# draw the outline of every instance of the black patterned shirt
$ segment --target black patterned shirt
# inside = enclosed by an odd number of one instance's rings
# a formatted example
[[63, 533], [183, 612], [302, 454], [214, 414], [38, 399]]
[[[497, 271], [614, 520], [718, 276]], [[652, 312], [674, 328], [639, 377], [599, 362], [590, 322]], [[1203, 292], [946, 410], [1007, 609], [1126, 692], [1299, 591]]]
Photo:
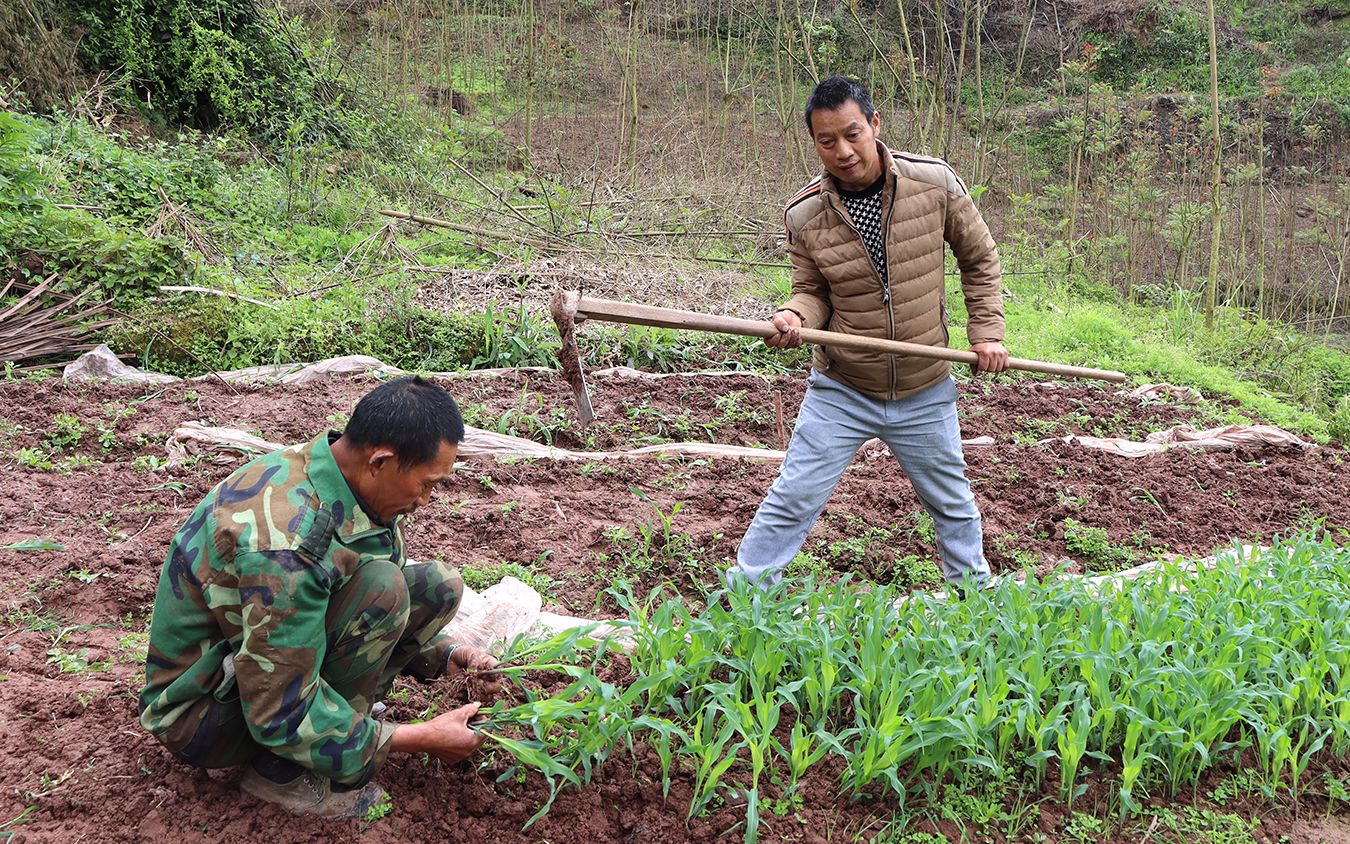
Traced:
[[840, 188], [840, 195], [867, 250], [869, 257], [884, 287], [888, 282], [888, 276], [882, 227], [882, 192], [884, 187], [886, 174], [884, 170], [878, 179], [871, 185], [861, 191], [851, 191]]

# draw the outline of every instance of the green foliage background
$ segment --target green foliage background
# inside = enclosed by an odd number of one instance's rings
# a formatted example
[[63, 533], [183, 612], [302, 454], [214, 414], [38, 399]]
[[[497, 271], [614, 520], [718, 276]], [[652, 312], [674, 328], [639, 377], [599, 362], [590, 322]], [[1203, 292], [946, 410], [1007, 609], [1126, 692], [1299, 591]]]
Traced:
[[344, 113], [342, 91], [336, 80], [319, 75], [310, 61], [304, 35], [282, 23], [254, 0], [92, 0], [77, 5], [74, 18], [87, 30], [82, 48], [89, 67], [124, 73], [137, 100], [144, 102], [170, 122], [210, 130], [239, 125], [268, 140], [281, 139], [295, 120], [303, 119], [315, 136], [350, 139], [349, 115]]

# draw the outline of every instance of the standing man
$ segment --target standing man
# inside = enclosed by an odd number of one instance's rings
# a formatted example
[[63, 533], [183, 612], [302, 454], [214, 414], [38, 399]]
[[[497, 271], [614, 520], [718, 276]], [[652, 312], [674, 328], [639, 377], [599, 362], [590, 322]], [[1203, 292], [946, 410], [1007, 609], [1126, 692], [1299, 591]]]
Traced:
[[483, 742], [467, 725], [480, 706], [473, 702], [423, 723], [399, 725], [375, 718], [396, 675], [405, 673], [425, 681], [464, 671], [490, 671], [497, 661], [477, 648], [454, 645], [441, 630], [458, 609], [463, 587], [459, 572], [438, 562], [414, 563], [405, 557], [400, 518], [427, 504], [434, 489], [450, 478], [465, 426], [455, 402], [444, 390], [418, 376], [383, 383], [358, 402], [346, 429], [259, 458], [234, 471], [199, 504], [173, 539], [159, 579], [140, 706], [140, 722], [182, 762], [207, 769], [249, 764], [240, 785], [246, 792], [294, 811], [333, 817], [361, 817], [384, 793], [371, 780], [391, 752], [424, 752], [450, 763], [464, 759]]
[[[779, 349], [799, 346], [802, 326], [937, 346], [948, 345], [944, 282], [944, 242], [950, 245], [959, 266], [968, 314], [967, 334], [980, 371], [999, 372], [1007, 369], [999, 260], [993, 239], [959, 176], [941, 159], [890, 151], [879, 139], [881, 123], [866, 89], [855, 80], [838, 76], [821, 81], [807, 101], [804, 118], [825, 171], [789, 201], [784, 214], [792, 269], [792, 297], [771, 317], [778, 334], [764, 342]], [[990, 572], [983, 553], [981, 519], [967, 480], [956, 412], [957, 391], [945, 361], [818, 346], [785, 462], [739, 546], [737, 565], [728, 572], [728, 583], [743, 578], [758, 586], [777, 582], [796, 554], [858, 448], [870, 438], [880, 438], [890, 447], [934, 521], [944, 577], [949, 582], [986, 580]]]

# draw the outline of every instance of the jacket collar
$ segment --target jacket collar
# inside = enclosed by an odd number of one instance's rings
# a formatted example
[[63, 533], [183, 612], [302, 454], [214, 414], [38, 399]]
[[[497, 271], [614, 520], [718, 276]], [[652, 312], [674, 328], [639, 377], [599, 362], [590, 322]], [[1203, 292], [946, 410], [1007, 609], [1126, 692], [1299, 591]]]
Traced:
[[332, 512], [337, 534], [344, 544], [381, 532], [391, 530], [397, 526], [398, 518], [388, 524], [380, 524], [352, 488], [338, 466], [331, 450], [331, 443], [339, 434], [335, 430], [319, 434], [307, 447], [305, 471], [321, 504]]
[[[888, 147], [878, 139], [876, 143], [878, 155], [883, 163], [883, 171], [887, 176], [882, 192], [883, 207], [888, 205], [895, 193], [896, 184], [899, 177], [899, 169], [894, 157]], [[822, 194], [828, 204], [837, 210], [843, 209], [842, 200], [837, 180], [828, 170], [822, 167], [820, 182]]]

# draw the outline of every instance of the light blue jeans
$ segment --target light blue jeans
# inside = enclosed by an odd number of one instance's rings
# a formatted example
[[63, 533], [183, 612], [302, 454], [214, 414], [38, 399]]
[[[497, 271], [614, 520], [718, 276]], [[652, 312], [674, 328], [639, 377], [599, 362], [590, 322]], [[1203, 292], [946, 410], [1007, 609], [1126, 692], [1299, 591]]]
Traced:
[[738, 549], [737, 565], [727, 572], [727, 583], [743, 578], [760, 587], [776, 583], [805, 540], [843, 474], [861, 446], [871, 438], [879, 438], [890, 447], [924, 507], [933, 518], [944, 578], [950, 582], [970, 578], [982, 582], [990, 576], [983, 550], [981, 518], [967, 479], [956, 411], [957, 388], [949, 377], [912, 395], [894, 401], [876, 400], [813, 370], [781, 471], [761, 504]]

